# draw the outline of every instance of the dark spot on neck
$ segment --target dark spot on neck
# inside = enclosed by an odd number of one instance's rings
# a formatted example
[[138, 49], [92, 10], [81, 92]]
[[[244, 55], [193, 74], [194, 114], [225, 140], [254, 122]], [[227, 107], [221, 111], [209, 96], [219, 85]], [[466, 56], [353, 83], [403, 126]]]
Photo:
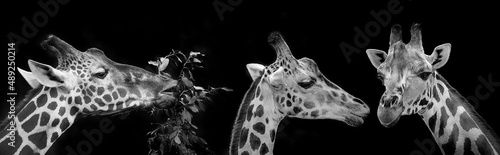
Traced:
[[469, 138], [465, 138], [464, 141], [464, 146], [463, 144], [464, 148], [464, 153], [462, 154], [467, 155], [473, 155], [474, 153], [473, 154], [472, 149], [471, 140]]
[[445, 107], [442, 107], [441, 110], [440, 126], [439, 127], [439, 137], [443, 136], [444, 132], [444, 128], [446, 127], [447, 121], [449, 117], [447, 113], [446, 112]]
[[28, 103], [21, 111], [18, 115], [17, 117], [20, 122], [21, 122], [28, 116], [36, 110], [36, 106], [34, 102], [32, 101]]
[[245, 144], [248, 138], [249, 129], [244, 127], [241, 130], [239, 137], [240, 137], [239, 142], [239, 148], [242, 148]]
[[256, 109], [254, 115], [257, 117], [262, 117], [264, 113], [264, 108], [262, 104], [259, 104]]
[[258, 86], [256, 90], [255, 96], [257, 96], [261, 95], [260, 92], [261, 90], [259, 86]]
[[429, 118], [428, 122], [428, 126], [433, 134], [434, 133], [436, 132], [434, 131], [436, 126], [435, 127], [437, 118], [437, 112], [435, 113]]
[[457, 110], [457, 106], [459, 105], [455, 105], [450, 98], [447, 98], [446, 101], [446, 105], [452, 114], [454, 117], [455, 115]]
[[489, 144], [485, 135], [483, 134], [481, 134], [476, 140], [475, 142], [477, 147], [478, 147], [478, 152], [479, 150], [480, 154], [486, 155], [486, 154], [490, 155], [488, 154], [493, 154], [494, 150], [490, 144]]
[[25, 145], [22, 150], [21, 150], [19, 154], [26, 155], [34, 155], [35, 154], [30, 146], [26, 145]]
[[74, 106], [72, 107], [71, 107], [70, 111], [70, 115], [73, 116], [80, 110], [76, 107]]
[[45, 94], [41, 94], [37, 99], [37, 100], [36, 102], [38, 107], [40, 107], [44, 106], [47, 102], [47, 95]]
[[49, 95], [50, 93], [51, 98], [57, 98], [57, 88], [54, 88], [50, 89]]
[[66, 118], [64, 118], [61, 123], [60, 127], [61, 131], [65, 131], [69, 126], [70, 125], [68, 119]]
[[264, 134], [265, 134], [266, 127], [265, 127], [264, 123], [260, 122], [258, 122], [253, 125], [253, 129], [258, 133], [263, 135]]
[[251, 133], [250, 134], [249, 140], [251, 149], [255, 151], [256, 150], [258, 149], [261, 143], [260, 138], [258, 138], [255, 134]]
[[48, 109], [53, 111], [54, 110], [57, 108], [57, 103], [56, 102], [52, 102], [48, 104], [50, 105], [47, 106]]
[[453, 128], [451, 134], [447, 142], [443, 144], [442, 145], [442, 149], [444, 150], [445, 154], [454, 154], [455, 152], [456, 147], [456, 143], [458, 140], [458, 133], [459, 135], [458, 127], [455, 123], [453, 126]]
[[263, 145], [261, 145], [259, 153], [262, 155], [264, 155], [268, 153], [269, 151], [269, 150], [268, 146], [264, 143], [261, 144]]
[[438, 103], [440, 100], [440, 99], [439, 95], [435, 86], [433, 88], [433, 96], [436, 100]]
[[24, 128], [22, 129], [29, 133], [30, 132], [37, 126], [39, 118], [39, 114], [34, 114], [36, 115], [33, 115], [30, 119], [23, 123], [21, 127]]
[[55, 118], [52, 123], [51, 126], [54, 127], [55, 127], [59, 124], [60, 120], [57, 118]]
[[80, 105], [82, 105], [82, 101], [80, 96], [76, 96], [74, 100], [75, 100], [75, 104]]
[[55, 139], [56, 141], [59, 136], [57, 132], [53, 132], [55, 133], [52, 133], [51, 139], [51, 143], [55, 142]]
[[73, 103], [72, 99], [74, 98], [70, 96], [69, 98], [68, 96], [68, 102], [66, 103], [71, 104]]
[[276, 130], [274, 129], [273, 128], [270, 132], [270, 136], [271, 142], [274, 142], [275, 137], [276, 133]]
[[247, 151], [244, 151], [240, 154], [243, 155], [249, 155], [251, 154]]
[[478, 127], [475, 124], [475, 123], [470, 116], [468, 116], [467, 112], [463, 112], [460, 116], [460, 123], [462, 127], [465, 131], [469, 131], [472, 128]]
[[443, 94], [444, 92], [444, 88], [441, 84], [437, 83], [437, 87], [439, 88], [440, 92], [440, 94]]
[[47, 133], [46, 131], [43, 131], [36, 133], [29, 136], [28, 139], [36, 145], [38, 149], [44, 149], [47, 145]]
[[46, 123], [48, 123], [50, 119], [50, 115], [46, 112], [42, 112], [40, 119], [40, 123], [39, 124], [40, 126], [44, 126], [48, 124]]
[[246, 117], [247, 121], [250, 121], [252, 117], [253, 111], [252, 113], [254, 105], [252, 104], [250, 105], [249, 106], [247, 110], [247, 114], [246, 112], [247, 116]]

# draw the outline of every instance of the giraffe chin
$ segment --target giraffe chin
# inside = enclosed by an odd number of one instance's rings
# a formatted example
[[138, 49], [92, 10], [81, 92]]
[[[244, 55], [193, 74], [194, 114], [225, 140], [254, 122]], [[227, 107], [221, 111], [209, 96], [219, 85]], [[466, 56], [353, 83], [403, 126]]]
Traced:
[[377, 111], [377, 115], [380, 122], [384, 127], [389, 128], [393, 127], [399, 121], [402, 111], [403, 113], [403, 108], [398, 106], [396, 107], [382, 107], [380, 105]]
[[353, 127], [357, 127], [363, 124], [364, 122], [364, 117], [353, 114], [351, 116], [345, 117], [345, 118], [344, 122], [348, 125]]

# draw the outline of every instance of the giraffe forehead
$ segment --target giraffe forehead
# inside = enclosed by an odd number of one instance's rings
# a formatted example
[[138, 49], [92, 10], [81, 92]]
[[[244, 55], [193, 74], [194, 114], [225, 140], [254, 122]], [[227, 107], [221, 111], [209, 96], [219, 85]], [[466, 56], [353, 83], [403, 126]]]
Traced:
[[430, 70], [432, 67], [427, 61], [426, 59], [418, 54], [411, 52], [407, 53], [402, 53], [398, 54], [396, 53], [391, 53], [391, 55], [389, 55], [387, 59], [378, 69], [380, 72], [385, 73], [391, 74], [402, 75], [413, 74], [421, 72], [425, 70]]

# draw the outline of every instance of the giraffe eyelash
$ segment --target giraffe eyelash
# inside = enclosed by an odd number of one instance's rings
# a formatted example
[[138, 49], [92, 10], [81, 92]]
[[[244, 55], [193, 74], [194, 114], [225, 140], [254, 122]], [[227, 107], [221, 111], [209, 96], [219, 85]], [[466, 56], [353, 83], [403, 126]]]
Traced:
[[98, 72], [91, 75], [100, 79], [103, 79], [107, 76], [108, 70], [104, 69], [104, 71], [102, 72]]

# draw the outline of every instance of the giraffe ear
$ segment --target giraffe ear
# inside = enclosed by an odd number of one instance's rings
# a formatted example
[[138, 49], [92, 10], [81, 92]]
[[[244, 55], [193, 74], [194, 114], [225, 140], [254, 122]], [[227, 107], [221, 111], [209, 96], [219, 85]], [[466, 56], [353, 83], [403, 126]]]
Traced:
[[372, 64], [375, 68], [377, 68], [381, 65], [380, 64], [384, 62], [387, 56], [386, 52], [382, 51], [383, 50], [371, 49], [367, 49], [366, 52]]
[[446, 43], [436, 47], [431, 55], [427, 57], [428, 62], [432, 64], [434, 69], [436, 69], [440, 68], [446, 64], [449, 58], [451, 50], [451, 45], [450, 43]]
[[270, 74], [269, 79], [268, 79], [270, 84], [274, 86], [277, 86], [283, 83], [283, 77], [284, 71], [283, 67], [279, 67], [276, 71]]
[[256, 78], [261, 77], [265, 68], [266, 67], [260, 64], [255, 63], [251, 63], [246, 65], [248, 71], [252, 79], [253, 80], [258, 79]]
[[32, 60], [28, 60], [29, 67], [32, 72], [32, 76], [41, 84], [48, 87], [56, 87], [60, 86], [64, 84], [65, 74], [60, 71], [54, 68], [49, 65], [43, 64]]
[[37, 80], [33, 75], [32, 73], [24, 70], [20, 68], [17, 68], [18, 71], [24, 78], [32, 88], [35, 88], [39, 86], [40, 84]]

